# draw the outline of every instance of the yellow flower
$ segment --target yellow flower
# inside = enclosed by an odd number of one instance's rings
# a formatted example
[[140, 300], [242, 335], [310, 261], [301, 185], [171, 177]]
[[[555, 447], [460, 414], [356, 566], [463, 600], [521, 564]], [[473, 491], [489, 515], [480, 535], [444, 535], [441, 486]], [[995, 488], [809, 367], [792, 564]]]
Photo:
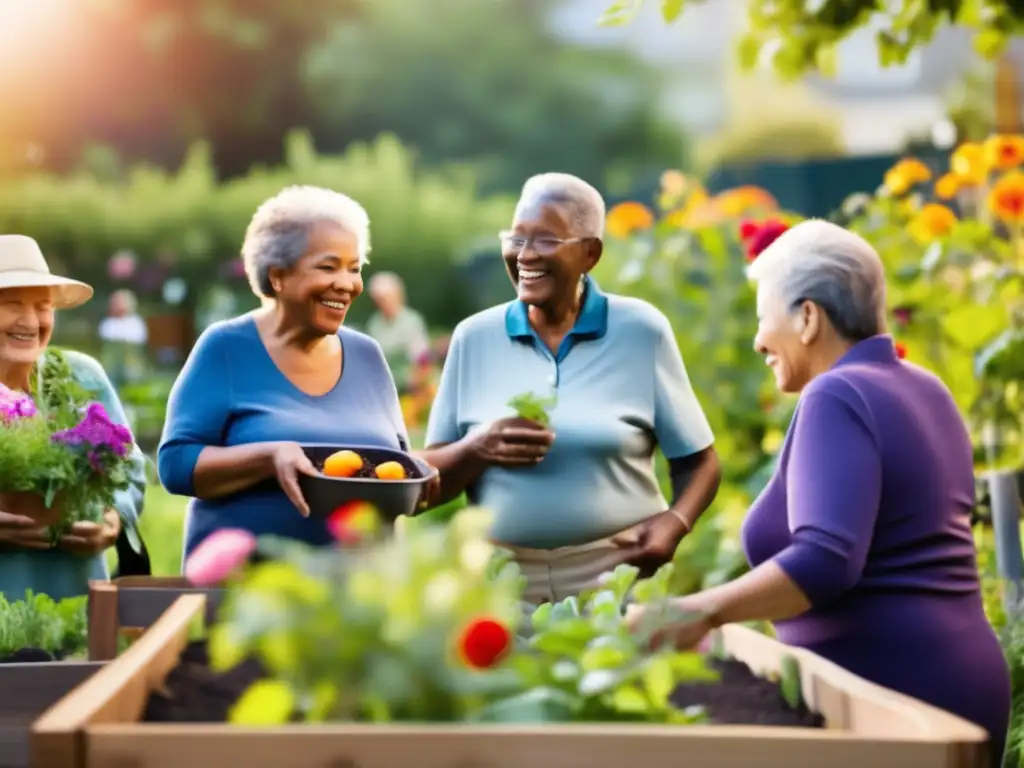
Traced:
[[918, 159], [910, 157], [902, 159], [886, 172], [883, 183], [893, 196], [903, 195], [916, 184], [928, 181], [931, 177], [931, 173], [927, 166]]
[[995, 135], [988, 138], [983, 145], [986, 163], [989, 167], [1001, 170], [1006, 170], [1018, 167], [1024, 162], [1024, 137], [1017, 135]]
[[927, 243], [949, 234], [955, 227], [958, 221], [954, 213], [947, 207], [939, 204], [931, 203], [924, 206], [908, 226], [908, 230], [913, 238], [922, 243]]
[[989, 194], [988, 203], [990, 210], [997, 216], [1007, 222], [1018, 224], [1024, 222], [1024, 174], [1019, 171], [1012, 171], [999, 178], [993, 186]]
[[980, 145], [975, 143], [964, 143], [955, 150], [950, 160], [951, 171], [958, 177], [963, 185], [974, 186], [980, 185], [986, 182], [988, 175], [989, 169], [984, 148]]
[[963, 183], [958, 175], [951, 173], [946, 173], [935, 182], [935, 194], [941, 199], [947, 200], [955, 198], [960, 191]]
[[607, 230], [613, 237], [624, 239], [628, 237], [636, 231], [650, 228], [654, 223], [654, 216], [646, 206], [636, 202], [624, 202], [613, 207], [607, 214], [606, 223]]
[[660, 180], [661, 190], [664, 195], [676, 198], [680, 197], [686, 192], [688, 184], [685, 175], [677, 170], [666, 170], [661, 176]]

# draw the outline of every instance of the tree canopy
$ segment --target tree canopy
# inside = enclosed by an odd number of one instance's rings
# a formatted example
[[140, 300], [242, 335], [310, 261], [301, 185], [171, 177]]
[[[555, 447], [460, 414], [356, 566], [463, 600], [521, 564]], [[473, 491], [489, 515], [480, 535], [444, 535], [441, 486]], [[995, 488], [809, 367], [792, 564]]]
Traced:
[[[876, 40], [879, 61], [882, 66], [893, 66], [905, 63], [910, 53], [931, 41], [937, 29], [945, 25], [957, 25], [974, 30], [973, 44], [976, 51], [987, 58], [993, 58], [1003, 51], [1009, 38], [1024, 31], [1024, 3], [1000, 0], [818, 0], [775, 0], [769, 3], [758, 0], [747, 0], [748, 30], [738, 43], [740, 64], [748, 71], [767, 59], [778, 74], [789, 80], [809, 71], [818, 71], [829, 76], [835, 71], [837, 45], [855, 32], [868, 26], [877, 29]], [[611, 26], [628, 23], [645, 0], [616, 0], [602, 15], [598, 23]], [[672, 23], [685, 12], [688, 0], [658, 0], [665, 23]]]

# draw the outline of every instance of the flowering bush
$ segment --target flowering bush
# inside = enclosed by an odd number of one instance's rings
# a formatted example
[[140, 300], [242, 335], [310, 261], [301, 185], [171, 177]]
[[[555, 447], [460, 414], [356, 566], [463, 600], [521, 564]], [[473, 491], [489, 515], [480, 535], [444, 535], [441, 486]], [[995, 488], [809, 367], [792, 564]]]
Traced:
[[[517, 722], [619, 720], [689, 722], [700, 719], [701, 712], [674, 710], [667, 697], [679, 681], [714, 678], [700, 655], [666, 650], [651, 654], [643, 650], [646, 638], [630, 633], [623, 620], [623, 603], [629, 591], [652, 602], [666, 596], [670, 567], [648, 581], [636, 583], [637, 569], [623, 565], [593, 595], [542, 607], [532, 614], [532, 628], [523, 631], [522, 578], [507, 554], [487, 543], [490, 515], [474, 508], [459, 512], [447, 526], [418, 526], [391, 540], [369, 539], [364, 547], [324, 551], [263, 539], [259, 547], [275, 549], [273, 560], [240, 566], [230, 579], [219, 622], [210, 630], [209, 647], [213, 667], [226, 671], [252, 655], [269, 671], [269, 677], [252, 685], [233, 708], [233, 723], [285, 723], [297, 716], [305, 720]], [[222, 532], [208, 539], [224, 551], [220, 562], [242, 563], [251, 552], [249, 539]]]
[[[976, 439], [997, 426], [1005, 450], [1020, 440], [1020, 415], [1024, 410], [1020, 382], [1024, 380], [1024, 172], [1024, 137], [996, 135], [981, 143], [964, 143], [952, 153], [946, 173], [937, 173], [916, 158], [904, 158], [886, 173], [882, 185], [874, 195], [853, 195], [844, 206], [852, 227], [877, 247], [888, 269], [891, 324], [909, 357], [936, 372], [950, 387], [963, 411], [971, 413]], [[1013, 462], [1020, 457], [1006, 453], [1003, 457]]]
[[50, 350], [30, 395], [0, 387], [0, 494], [24, 493], [40, 497], [43, 506], [52, 511], [55, 522], [50, 526], [55, 539], [75, 521], [100, 522], [104, 510], [113, 507], [115, 492], [129, 486], [128, 470], [133, 441], [130, 429], [111, 421], [102, 404], [88, 401], [88, 395], [76, 385], [68, 365], [60, 352]]

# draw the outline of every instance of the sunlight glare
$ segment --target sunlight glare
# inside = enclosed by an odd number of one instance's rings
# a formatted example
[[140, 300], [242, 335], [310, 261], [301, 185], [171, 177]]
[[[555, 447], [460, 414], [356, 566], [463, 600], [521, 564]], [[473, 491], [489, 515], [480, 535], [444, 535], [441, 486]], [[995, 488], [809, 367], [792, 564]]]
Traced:
[[0, 0], [0, 47], [4, 48], [8, 53], [13, 49], [35, 48], [45, 44], [47, 33], [56, 28], [68, 12], [70, 0]]

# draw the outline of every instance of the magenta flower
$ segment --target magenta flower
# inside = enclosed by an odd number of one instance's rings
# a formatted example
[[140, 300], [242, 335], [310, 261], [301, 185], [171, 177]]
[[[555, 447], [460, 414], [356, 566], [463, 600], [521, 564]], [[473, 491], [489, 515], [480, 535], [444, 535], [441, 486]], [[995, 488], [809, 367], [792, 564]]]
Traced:
[[193, 552], [185, 562], [184, 575], [193, 584], [198, 587], [213, 587], [222, 583], [243, 566], [256, 549], [257, 543], [256, 537], [250, 532], [239, 529], [222, 529], [208, 536]]
[[131, 449], [133, 442], [133, 437], [129, 428], [111, 421], [102, 404], [94, 402], [89, 405], [80, 423], [75, 427], [57, 432], [53, 435], [52, 440], [71, 446], [81, 446], [87, 448], [90, 463], [94, 468], [103, 464], [104, 451], [121, 458], [125, 457]]
[[0, 420], [6, 423], [36, 415], [37, 411], [36, 405], [30, 396], [10, 389], [0, 384]]

